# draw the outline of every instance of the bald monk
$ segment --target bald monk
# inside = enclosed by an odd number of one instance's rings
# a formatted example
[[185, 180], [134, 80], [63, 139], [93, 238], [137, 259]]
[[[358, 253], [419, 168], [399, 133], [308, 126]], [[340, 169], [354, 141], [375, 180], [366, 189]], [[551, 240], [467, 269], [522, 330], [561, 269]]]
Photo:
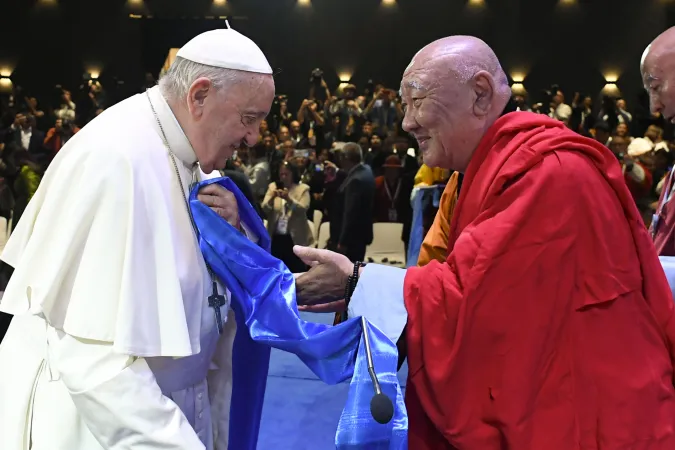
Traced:
[[[641, 63], [641, 72], [645, 88], [649, 92], [651, 113], [660, 113], [670, 122], [675, 121], [675, 26], [658, 36], [645, 50]], [[672, 170], [667, 176], [660, 197], [659, 203], [650, 228], [658, 254], [664, 256], [675, 256], [675, 208], [670, 201], [673, 193], [673, 184], [675, 180]]]
[[[402, 127], [417, 138], [426, 164], [461, 171], [465, 177], [449, 230], [447, 260], [405, 270], [371, 264], [358, 269], [355, 289], [347, 306], [351, 318], [363, 315], [396, 342], [403, 334], [408, 350], [409, 373], [406, 396], [409, 419], [409, 448], [416, 450], [468, 450], [675, 449], [675, 390], [673, 386], [673, 299], [649, 235], [626, 186], [617, 160], [605, 146], [570, 131], [560, 122], [524, 111], [499, 116], [511, 94], [507, 78], [491, 48], [474, 37], [455, 36], [436, 41], [419, 52], [405, 71], [401, 86], [406, 112]], [[297, 278], [298, 301], [310, 310], [340, 310], [354, 265], [343, 256], [318, 249], [297, 248], [295, 252], [313, 268]]]

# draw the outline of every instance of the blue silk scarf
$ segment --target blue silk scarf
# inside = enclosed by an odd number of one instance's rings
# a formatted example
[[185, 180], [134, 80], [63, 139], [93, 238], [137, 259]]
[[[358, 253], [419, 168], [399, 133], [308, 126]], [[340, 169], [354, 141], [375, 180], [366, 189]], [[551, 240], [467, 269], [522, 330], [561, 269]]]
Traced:
[[[233, 351], [233, 382], [230, 419], [229, 449], [256, 450], [269, 364], [271, 347], [296, 354], [315, 375], [327, 384], [336, 384], [351, 378], [347, 402], [339, 421], [335, 440], [337, 449], [407, 450], [407, 415], [397, 376], [398, 353], [395, 345], [375, 326], [368, 324], [366, 331], [370, 339], [375, 369], [383, 391], [394, 403], [394, 418], [387, 424], [379, 424], [371, 417], [370, 404], [374, 391], [368, 372], [361, 320], [356, 317], [335, 327], [301, 320], [296, 306], [294, 277], [283, 263], [269, 254], [270, 238], [257, 213], [232, 181], [226, 177], [200, 182], [190, 193], [189, 203], [204, 258], [231, 293], [231, 306], [235, 312], [237, 327]], [[241, 222], [260, 239], [256, 245], [196, 198], [199, 188], [216, 182], [234, 194], [237, 200]]]

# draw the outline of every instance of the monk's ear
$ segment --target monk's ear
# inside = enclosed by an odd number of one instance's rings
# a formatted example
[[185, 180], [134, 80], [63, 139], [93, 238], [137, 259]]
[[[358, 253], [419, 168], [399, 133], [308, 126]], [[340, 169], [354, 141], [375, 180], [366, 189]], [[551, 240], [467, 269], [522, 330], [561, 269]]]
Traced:
[[474, 110], [474, 114], [479, 117], [483, 117], [489, 113], [493, 99], [494, 93], [494, 80], [487, 71], [480, 71], [472, 78], [472, 86], [475, 96], [475, 100], [473, 108]]
[[211, 82], [208, 78], [202, 77], [193, 82], [188, 91], [188, 96], [187, 100], [188, 104], [188, 109], [193, 117], [196, 119], [200, 119], [204, 112], [204, 108], [208, 95], [213, 93], [213, 86]]

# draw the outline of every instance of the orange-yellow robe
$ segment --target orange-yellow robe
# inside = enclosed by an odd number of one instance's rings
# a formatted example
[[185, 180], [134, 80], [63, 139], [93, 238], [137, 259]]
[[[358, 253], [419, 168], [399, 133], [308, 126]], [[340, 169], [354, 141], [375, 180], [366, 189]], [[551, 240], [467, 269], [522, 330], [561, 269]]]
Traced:
[[447, 242], [450, 231], [450, 224], [457, 201], [458, 182], [459, 172], [454, 172], [448, 181], [441, 197], [439, 207], [433, 223], [426, 235], [419, 254], [417, 264], [419, 266], [423, 266], [434, 260], [441, 262], [445, 261], [447, 257]]

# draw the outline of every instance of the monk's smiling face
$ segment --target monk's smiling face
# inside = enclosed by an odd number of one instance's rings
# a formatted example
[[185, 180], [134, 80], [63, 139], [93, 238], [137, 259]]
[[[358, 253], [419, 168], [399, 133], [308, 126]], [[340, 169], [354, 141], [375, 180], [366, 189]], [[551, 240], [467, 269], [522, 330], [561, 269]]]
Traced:
[[405, 72], [401, 84], [401, 93], [405, 110], [403, 128], [417, 139], [425, 165], [460, 171], [465, 171], [473, 153], [487, 129], [501, 113], [510, 95], [507, 81], [495, 56], [486, 44], [476, 38], [457, 36], [439, 40], [426, 47], [417, 54]]
[[675, 26], [658, 36], [644, 53], [641, 65], [641, 73], [645, 89], [649, 94], [651, 110], [654, 113], [661, 113], [667, 121], [675, 124]]

